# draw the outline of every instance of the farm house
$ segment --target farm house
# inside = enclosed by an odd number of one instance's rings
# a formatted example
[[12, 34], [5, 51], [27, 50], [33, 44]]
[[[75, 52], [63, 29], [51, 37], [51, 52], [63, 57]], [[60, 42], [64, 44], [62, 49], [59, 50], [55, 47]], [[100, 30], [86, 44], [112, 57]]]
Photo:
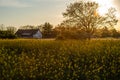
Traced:
[[42, 38], [42, 34], [40, 30], [38, 29], [17, 29], [19, 30], [15, 33], [18, 37], [23, 38], [38, 38], [36, 39]]

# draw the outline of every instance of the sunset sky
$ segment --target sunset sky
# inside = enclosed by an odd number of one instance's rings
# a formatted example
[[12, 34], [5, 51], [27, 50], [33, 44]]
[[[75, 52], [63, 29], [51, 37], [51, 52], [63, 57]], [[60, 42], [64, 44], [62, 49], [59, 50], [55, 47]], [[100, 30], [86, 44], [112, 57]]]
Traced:
[[[63, 19], [62, 15], [62, 12], [64, 12], [67, 6], [68, 5], [72, 2], [77, 1], [79, 0], [0, 0], [0, 24], [3, 24], [7, 26], [12, 26], [19, 27], [23, 25], [39, 25], [44, 23], [45, 22], [49, 22], [54, 25], [56, 25], [60, 23], [60, 21], [61, 23]], [[99, 10], [100, 14], [104, 14], [107, 10], [107, 9], [111, 7], [115, 7], [118, 11], [119, 13], [120, 11], [120, 6], [119, 8], [120, 2], [120, 0], [92, 0], [98, 2], [100, 4], [100, 8]], [[119, 16], [119, 14], [116, 15]]]

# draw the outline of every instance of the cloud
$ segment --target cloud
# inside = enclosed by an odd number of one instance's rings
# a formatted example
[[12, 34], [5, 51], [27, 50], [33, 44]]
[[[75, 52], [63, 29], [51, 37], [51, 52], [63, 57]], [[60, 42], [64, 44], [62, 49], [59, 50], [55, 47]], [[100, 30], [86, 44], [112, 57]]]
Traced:
[[0, 0], [0, 6], [3, 7], [29, 7], [29, 5], [23, 2], [20, 2], [20, 0]]

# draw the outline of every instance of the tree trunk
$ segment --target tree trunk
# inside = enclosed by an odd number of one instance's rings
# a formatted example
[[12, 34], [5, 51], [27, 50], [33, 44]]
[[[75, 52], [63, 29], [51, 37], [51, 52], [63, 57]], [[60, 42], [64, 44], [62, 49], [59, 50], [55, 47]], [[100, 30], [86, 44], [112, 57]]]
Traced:
[[89, 32], [88, 34], [87, 37], [88, 35], [87, 39], [90, 40], [91, 40], [91, 34]]

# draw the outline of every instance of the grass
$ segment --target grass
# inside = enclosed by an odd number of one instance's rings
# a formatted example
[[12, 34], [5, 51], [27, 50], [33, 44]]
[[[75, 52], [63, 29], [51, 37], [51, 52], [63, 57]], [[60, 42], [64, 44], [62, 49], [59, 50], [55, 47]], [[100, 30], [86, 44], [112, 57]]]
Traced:
[[120, 79], [119, 74], [120, 76], [120, 40], [95, 40], [87, 41], [69, 40], [65, 41], [47, 40], [36, 40], [32, 39], [28, 40], [22, 39], [19, 39], [15, 40], [0, 40], [0, 79], [3, 80], [15, 79], [16, 80], [36, 79], [43, 80], [118, 80]]

